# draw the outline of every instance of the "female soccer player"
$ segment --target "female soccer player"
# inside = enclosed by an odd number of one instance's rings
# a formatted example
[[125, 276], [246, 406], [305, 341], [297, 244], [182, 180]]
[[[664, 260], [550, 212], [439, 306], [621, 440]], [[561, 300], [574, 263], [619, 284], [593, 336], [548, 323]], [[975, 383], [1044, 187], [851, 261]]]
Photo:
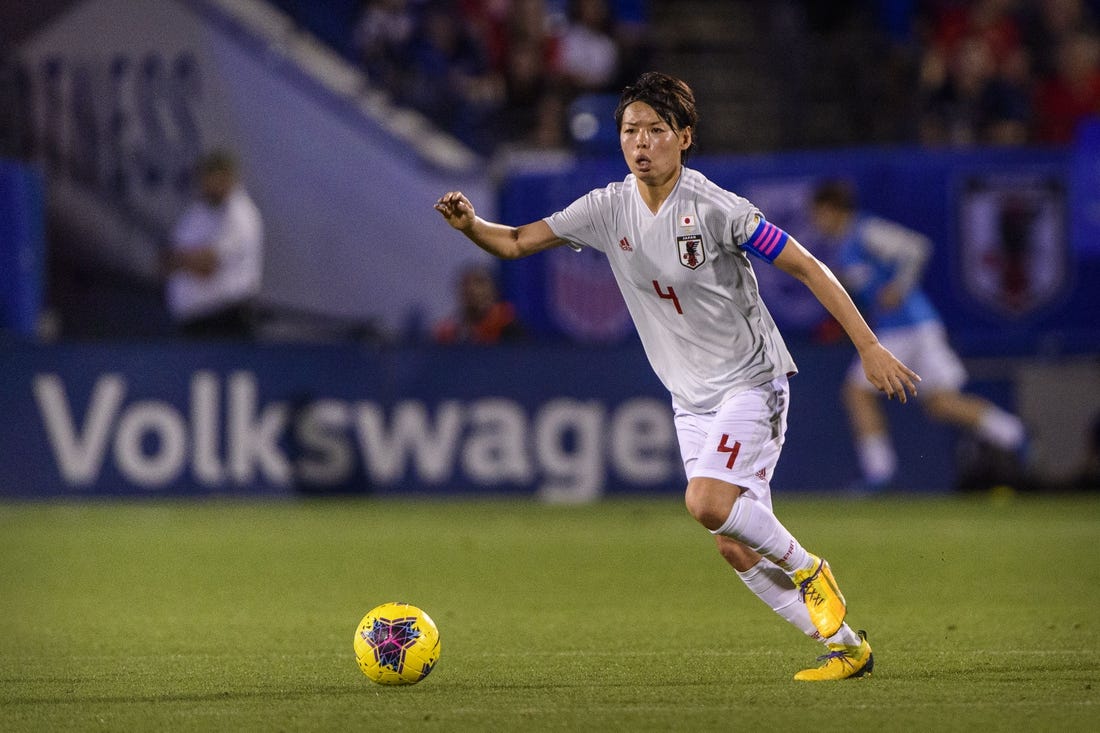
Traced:
[[798, 672], [796, 680], [831, 680], [862, 676], [872, 671], [873, 656], [865, 635], [845, 625], [846, 605], [827, 562], [807, 551], [773, 515], [769, 484], [785, 437], [789, 378], [797, 369], [760, 295], [748, 254], [769, 262], [803, 282], [845, 329], [860, 354], [867, 379], [889, 397], [905, 402], [920, 378], [882, 346], [834, 275], [794, 239], [770, 222], [748, 201], [719, 187], [683, 164], [693, 146], [697, 116], [693, 94], [686, 82], [649, 71], [624, 90], [615, 113], [622, 151], [630, 173], [624, 180], [593, 191], [545, 219], [514, 228], [480, 219], [468, 198], [456, 190], [443, 195], [434, 206], [447, 221], [485, 251], [510, 260], [558, 246], [594, 247], [608, 258], [653, 369], [672, 395], [676, 428], [688, 481], [685, 498], [689, 513], [716, 537], [719, 551], [758, 597], [800, 630], [828, 645], [820, 666]]

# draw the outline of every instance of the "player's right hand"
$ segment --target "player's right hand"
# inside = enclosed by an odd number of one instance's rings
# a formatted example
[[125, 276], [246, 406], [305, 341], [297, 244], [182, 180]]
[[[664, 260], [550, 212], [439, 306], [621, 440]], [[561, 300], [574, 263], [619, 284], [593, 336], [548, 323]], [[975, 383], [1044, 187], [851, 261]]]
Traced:
[[901, 403], [906, 403], [909, 395], [917, 396], [917, 385], [922, 380], [918, 375], [899, 360], [888, 350], [876, 341], [872, 348], [859, 350], [866, 377], [873, 385], [890, 399], [898, 398]]
[[466, 231], [473, 226], [476, 216], [473, 205], [465, 195], [458, 191], [453, 191], [445, 194], [435, 203], [434, 207], [452, 227], [461, 231]]

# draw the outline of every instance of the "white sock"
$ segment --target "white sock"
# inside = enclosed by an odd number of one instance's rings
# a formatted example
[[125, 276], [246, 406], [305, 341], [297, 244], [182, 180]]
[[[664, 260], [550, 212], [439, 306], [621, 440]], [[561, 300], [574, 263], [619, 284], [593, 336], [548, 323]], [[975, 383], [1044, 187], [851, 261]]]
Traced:
[[860, 646], [862, 641], [857, 632], [853, 631], [845, 622], [838, 631], [833, 635], [823, 641], [828, 645], [838, 644], [846, 646]]
[[977, 433], [991, 444], [1003, 450], [1013, 451], [1019, 448], [1025, 440], [1026, 432], [1022, 421], [1017, 417], [994, 406], [983, 413], [978, 424]]
[[871, 484], [886, 484], [894, 477], [897, 465], [897, 457], [888, 436], [880, 433], [871, 435], [861, 436], [856, 440], [856, 450], [864, 479]]
[[811, 556], [798, 542], [767, 507], [742, 494], [735, 501], [727, 521], [711, 533], [731, 537], [746, 545], [770, 560], [788, 573], [810, 568], [813, 563]]
[[811, 620], [807, 609], [800, 597], [797, 588], [785, 572], [765, 557], [759, 563], [747, 571], [737, 573], [746, 586], [771, 609], [807, 636], [826, 644], [841, 644], [849, 646], [859, 645], [861, 642], [857, 634], [845, 623], [833, 636], [823, 639]]
[[784, 571], [766, 558], [762, 558], [755, 566], [744, 572], [736, 572], [746, 586], [771, 609], [810, 638], [824, 641], [811, 620], [805, 604], [800, 598], [797, 587]]

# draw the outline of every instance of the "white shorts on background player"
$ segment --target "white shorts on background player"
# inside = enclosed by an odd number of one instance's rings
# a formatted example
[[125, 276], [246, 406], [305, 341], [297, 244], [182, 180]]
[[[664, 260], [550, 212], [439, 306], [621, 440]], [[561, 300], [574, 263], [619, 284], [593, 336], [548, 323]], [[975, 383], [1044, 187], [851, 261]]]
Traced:
[[[904, 363], [920, 375], [921, 381], [918, 386], [918, 397], [928, 395], [940, 390], [959, 391], [966, 382], [968, 376], [963, 364], [948, 342], [943, 324], [934, 320], [903, 327], [886, 329], [877, 333], [880, 343]], [[857, 355], [849, 368], [846, 379], [848, 383], [870, 391], [878, 391], [866, 378], [861, 361]]]
[[699, 477], [713, 478], [744, 488], [753, 499], [771, 508], [770, 480], [777, 465], [785, 437], [789, 397], [787, 377], [778, 377], [766, 383], [734, 395], [713, 412], [702, 414], [693, 413], [679, 407], [675, 409], [674, 419], [682, 458], [688, 479]]

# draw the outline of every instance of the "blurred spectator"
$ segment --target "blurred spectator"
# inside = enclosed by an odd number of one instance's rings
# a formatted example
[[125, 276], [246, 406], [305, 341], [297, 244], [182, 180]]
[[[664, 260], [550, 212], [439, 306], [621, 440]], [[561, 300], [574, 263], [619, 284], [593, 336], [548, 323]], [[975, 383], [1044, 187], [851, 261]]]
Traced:
[[1032, 67], [1037, 78], [1044, 79], [1055, 75], [1058, 70], [1058, 50], [1064, 40], [1070, 36], [1079, 33], [1096, 34], [1096, 22], [1087, 5], [1081, 0], [1035, 0], [1024, 4], [1022, 27], [1026, 44], [1033, 56]]
[[499, 137], [501, 141], [526, 147], [545, 148], [560, 147], [563, 143], [563, 92], [559, 70], [559, 37], [553, 28], [544, 0], [512, 0], [500, 46], [502, 57], [499, 68], [503, 79], [504, 98], [499, 120]]
[[921, 85], [926, 101], [920, 129], [921, 141], [930, 145], [1019, 144], [1026, 142], [1030, 115], [1030, 92], [1026, 52], [1021, 49], [1013, 49], [998, 63], [988, 41], [980, 35], [973, 35], [960, 40], [949, 58], [934, 52], [926, 56], [921, 75]]
[[510, 25], [515, 12], [515, 6], [522, 4], [521, 0], [455, 0], [454, 15], [467, 25], [468, 30], [480, 43], [486, 55], [488, 63], [492, 69], [499, 71], [504, 65], [510, 32]]
[[614, 91], [613, 84], [618, 79], [619, 49], [612, 35], [613, 20], [606, 0], [571, 0], [568, 23], [561, 40], [561, 65], [562, 73], [572, 90], [578, 93]]
[[434, 330], [434, 340], [441, 344], [453, 344], [466, 343], [487, 345], [517, 341], [523, 338], [524, 332], [512, 304], [501, 300], [495, 280], [490, 270], [481, 264], [464, 269], [458, 281], [458, 307], [455, 314], [437, 324]]
[[613, 36], [618, 47], [619, 57], [617, 80], [612, 91], [617, 92], [638, 78], [642, 73], [650, 68], [653, 52], [648, 13], [648, 3], [644, 0], [612, 0]]
[[[397, 103], [414, 107], [485, 155], [493, 154], [498, 144], [541, 148], [565, 146], [566, 111], [578, 95], [612, 93], [654, 64], [648, 0], [364, 0], [361, 20], [355, 32], [359, 55], [373, 85], [387, 89]], [[871, 4], [854, 0], [836, 4], [794, 2], [814, 21], [800, 27], [795, 43], [830, 44], [825, 29], [866, 27], [883, 42], [864, 37], [851, 52], [865, 64], [875, 62], [881, 89], [908, 85], [913, 74], [919, 75], [918, 114], [896, 123], [882, 120], [892, 113], [880, 104], [875, 109], [882, 141], [903, 142], [914, 137], [928, 145], [1015, 145], [1033, 142], [1066, 143], [1082, 116], [1095, 113], [1099, 0], [905, 0]], [[854, 114], [867, 86], [856, 83], [839, 100]], [[803, 104], [814, 90], [792, 88], [793, 104]], [[889, 47], [893, 40], [893, 65], [874, 49]], [[760, 68], [744, 68], [744, 74], [768, 75], [762, 60]], [[780, 2], [771, 12], [781, 16], [786, 4]], [[785, 134], [788, 145], [801, 133]], [[830, 66], [824, 73], [844, 73]], [[709, 58], [702, 49], [700, 63]]]
[[945, 2], [931, 3], [927, 41], [920, 67], [920, 85], [924, 106], [919, 128], [920, 142], [932, 145], [1021, 144], [1027, 141], [1031, 112], [1031, 87], [1030, 56], [1023, 44], [1014, 0], [981, 0], [977, 2]]
[[198, 196], [178, 221], [173, 231], [171, 245], [164, 258], [167, 275], [167, 301], [170, 314], [184, 336], [191, 338], [249, 338], [253, 336], [255, 299], [259, 296], [262, 269], [263, 225], [260, 213], [240, 181], [237, 162], [230, 153], [215, 150], [202, 158], [198, 165]]
[[511, 45], [503, 80], [504, 86], [504, 105], [499, 117], [500, 141], [534, 148], [559, 148], [564, 142], [563, 125], [564, 104], [562, 92], [552, 77], [545, 73], [545, 62], [536, 44], [519, 42]]
[[920, 74], [923, 109], [918, 136], [923, 143], [937, 145], [1055, 143], [1070, 143], [1077, 125], [1087, 115], [1100, 113], [1100, 44], [1091, 6], [1082, 0], [980, 0], [974, 3], [957, 0], [935, 0], [923, 4], [922, 13], [925, 29]]
[[955, 54], [963, 41], [975, 37], [982, 39], [987, 45], [995, 63], [999, 63], [1021, 45], [1022, 34], [1014, 0], [943, 0], [929, 3], [926, 12], [930, 25], [927, 42], [929, 51], [950, 58]]
[[649, 61], [647, 0], [364, 0], [354, 35], [358, 56], [371, 84], [388, 92], [395, 103], [412, 107], [483, 154], [492, 154], [498, 144], [539, 148], [556, 148], [565, 145], [565, 111], [570, 100], [579, 93], [616, 91], [626, 73], [632, 79]]
[[985, 143], [997, 145], [1020, 145], [1028, 142], [1034, 116], [1032, 105], [1033, 83], [1030, 52], [1021, 47], [1008, 54], [1001, 62], [988, 88], [987, 105], [988, 116], [983, 120], [980, 129], [980, 139]]
[[413, 107], [475, 149], [485, 153], [491, 152], [493, 142], [490, 126], [501, 97], [500, 79], [490, 70], [486, 49], [450, 3], [433, 1], [425, 7], [410, 46], [411, 77], [396, 91], [397, 100]]
[[363, 4], [359, 20], [354, 31], [353, 45], [357, 49], [360, 60], [371, 84], [387, 90], [399, 89], [409, 62], [409, 47], [415, 27], [415, 19], [409, 7], [408, 0], [366, 0]]
[[1064, 38], [1058, 48], [1057, 73], [1041, 83], [1036, 93], [1036, 141], [1048, 143], [1067, 143], [1072, 141], [1076, 127], [1087, 116], [1100, 114], [1100, 39], [1079, 32]]

